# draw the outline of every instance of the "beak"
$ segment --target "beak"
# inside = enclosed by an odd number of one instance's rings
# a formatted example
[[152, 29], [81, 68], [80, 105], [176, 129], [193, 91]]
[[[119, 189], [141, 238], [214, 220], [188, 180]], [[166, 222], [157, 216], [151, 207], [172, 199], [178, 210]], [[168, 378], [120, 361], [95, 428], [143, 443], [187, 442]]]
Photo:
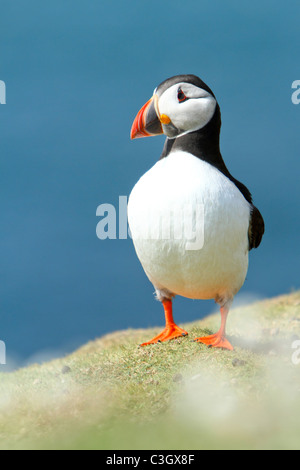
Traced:
[[163, 130], [161, 122], [157, 114], [156, 109], [156, 101], [158, 97], [154, 96], [147, 102], [139, 112], [137, 116], [134, 121], [131, 131], [131, 139], [153, 136], [163, 134]]

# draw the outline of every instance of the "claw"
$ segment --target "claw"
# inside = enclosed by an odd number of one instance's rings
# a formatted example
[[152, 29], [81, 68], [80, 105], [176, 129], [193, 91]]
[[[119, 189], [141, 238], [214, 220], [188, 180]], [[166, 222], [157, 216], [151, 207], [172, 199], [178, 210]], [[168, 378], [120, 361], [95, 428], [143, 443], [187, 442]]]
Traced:
[[195, 339], [195, 341], [206, 345], [210, 348], [220, 348], [233, 351], [234, 349], [230, 342], [226, 339], [227, 338], [219, 333], [216, 334], [207, 337], [203, 337]]
[[220, 348], [232, 351], [234, 350], [233, 346], [230, 343], [226, 338], [226, 323], [229, 311], [228, 303], [227, 305], [221, 307], [221, 327], [218, 333], [205, 337], [198, 338], [194, 341], [205, 344], [211, 348]]
[[163, 342], [172, 340], [178, 338], [185, 336], [184, 337], [188, 336], [188, 333], [174, 324], [175, 325], [170, 325], [167, 327], [165, 329], [162, 333], [151, 340], [151, 341], [141, 344], [142, 347], [147, 346], [153, 344], [161, 343]]
[[173, 318], [172, 307], [172, 300], [166, 300], [162, 302], [164, 307], [166, 320], [166, 326], [163, 332], [148, 342], [144, 343], [140, 345], [142, 347], [154, 344], [160, 343], [171, 340], [188, 335], [188, 333], [176, 325]]

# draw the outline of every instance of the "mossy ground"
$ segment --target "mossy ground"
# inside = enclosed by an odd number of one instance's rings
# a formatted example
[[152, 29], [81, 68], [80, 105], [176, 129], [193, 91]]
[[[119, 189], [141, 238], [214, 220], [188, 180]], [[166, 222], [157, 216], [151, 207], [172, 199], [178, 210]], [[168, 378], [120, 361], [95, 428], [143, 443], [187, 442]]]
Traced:
[[86, 345], [70, 356], [41, 365], [32, 366], [10, 374], [0, 374], [0, 447], [4, 449], [173, 449], [300, 449], [300, 367], [293, 363], [292, 356], [295, 352], [291, 345], [300, 335], [300, 293], [296, 292], [289, 295], [259, 302], [233, 310], [229, 318], [228, 331], [229, 337], [235, 348], [234, 352], [212, 349], [194, 342], [194, 338], [217, 331], [220, 321], [219, 313], [195, 323], [182, 325], [189, 333], [189, 337], [140, 349], [139, 344], [155, 335], [159, 330], [130, 330], [109, 335]]

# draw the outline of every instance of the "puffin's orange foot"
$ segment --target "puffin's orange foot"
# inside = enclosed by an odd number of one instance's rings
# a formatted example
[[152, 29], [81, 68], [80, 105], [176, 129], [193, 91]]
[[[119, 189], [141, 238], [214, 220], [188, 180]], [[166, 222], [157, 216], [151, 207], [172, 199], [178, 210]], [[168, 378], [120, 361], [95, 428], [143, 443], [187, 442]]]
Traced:
[[233, 347], [226, 338], [226, 337], [221, 335], [218, 333], [213, 335], [205, 337], [197, 338], [194, 340], [197, 342], [202, 343], [210, 347], [219, 348], [225, 349], [233, 351], [234, 349]]
[[168, 326], [163, 332], [151, 340], [151, 341], [144, 343], [140, 345], [142, 347], [167, 341], [182, 337], [188, 336], [187, 332], [176, 325], [171, 325], [173, 326]]

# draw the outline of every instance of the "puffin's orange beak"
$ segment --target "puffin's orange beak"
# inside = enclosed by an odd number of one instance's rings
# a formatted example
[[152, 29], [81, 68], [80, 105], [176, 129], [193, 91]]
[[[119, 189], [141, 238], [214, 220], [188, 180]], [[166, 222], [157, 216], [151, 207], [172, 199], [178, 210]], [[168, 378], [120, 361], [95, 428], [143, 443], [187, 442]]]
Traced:
[[155, 97], [152, 97], [142, 108], [137, 115], [132, 126], [131, 133], [131, 139], [153, 136], [163, 134], [163, 131], [160, 119], [158, 117], [155, 107]]

